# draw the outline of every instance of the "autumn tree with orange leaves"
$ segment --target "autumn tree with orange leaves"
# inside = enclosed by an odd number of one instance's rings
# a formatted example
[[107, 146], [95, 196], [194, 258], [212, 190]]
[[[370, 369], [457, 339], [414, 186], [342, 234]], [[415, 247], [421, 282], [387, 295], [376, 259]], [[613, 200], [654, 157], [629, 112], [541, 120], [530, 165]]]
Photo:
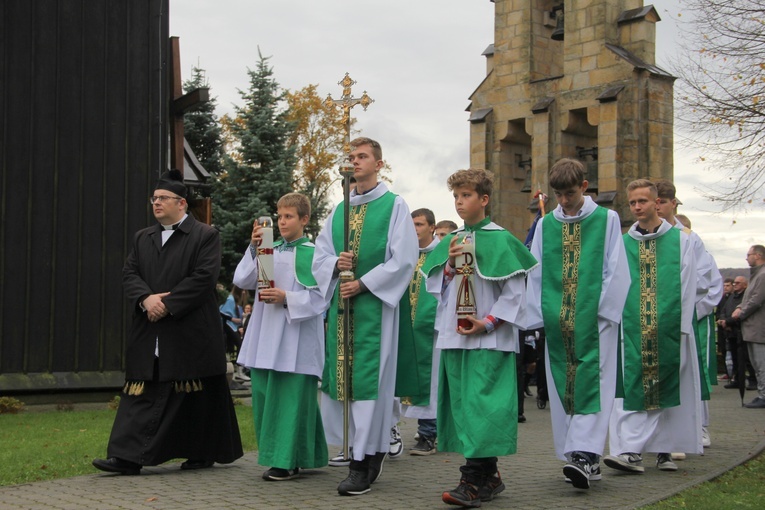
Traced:
[[287, 117], [294, 128], [287, 144], [294, 149], [297, 160], [294, 176], [293, 188], [309, 197], [312, 209], [311, 219], [305, 230], [310, 237], [315, 238], [321, 228], [323, 220], [328, 214], [331, 206], [330, 199], [334, 187], [339, 186], [340, 175], [338, 170], [342, 158], [345, 133], [341, 120], [342, 114], [340, 109], [326, 104], [317, 92], [317, 85], [311, 84], [297, 91], [287, 92], [286, 97], [289, 108]]

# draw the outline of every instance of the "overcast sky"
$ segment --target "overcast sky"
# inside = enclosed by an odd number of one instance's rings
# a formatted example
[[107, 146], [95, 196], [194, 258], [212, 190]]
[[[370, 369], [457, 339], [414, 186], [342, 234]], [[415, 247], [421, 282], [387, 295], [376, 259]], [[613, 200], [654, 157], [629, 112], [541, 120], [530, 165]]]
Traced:
[[[412, 210], [423, 206], [434, 210], [437, 219], [459, 220], [444, 181], [452, 172], [469, 166], [468, 98], [486, 75], [486, 62], [481, 53], [493, 40], [494, 4], [487, 0], [293, 0], [286, 2], [267, 0], [170, 0], [170, 34], [180, 37], [182, 73], [188, 79], [194, 64], [206, 70], [213, 96], [218, 100], [218, 114], [232, 113], [234, 104], [242, 104], [237, 89], [248, 89], [247, 68], [256, 68], [259, 47], [264, 56], [270, 56], [275, 78], [284, 89], [297, 90], [309, 84], [319, 84], [318, 93], [339, 98], [342, 89], [337, 84], [347, 71], [358, 83], [353, 90], [355, 97], [366, 91], [375, 101], [365, 113], [359, 106], [352, 110], [364, 135], [377, 139], [383, 146], [385, 160], [393, 167], [393, 191], [403, 196]], [[691, 217], [693, 229], [699, 233], [720, 267], [746, 267], [745, 254], [751, 244], [765, 244], [762, 225], [765, 214], [761, 206], [749, 213], [719, 214], [715, 205], [702, 199], [694, 189], [717, 178], [694, 161], [695, 153], [678, 147], [675, 152], [675, 180], [683, 205], [679, 212]], [[652, 1], [663, 20], [657, 25], [658, 65], [666, 64], [674, 49], [675, 21], [678, 13], [675, 0]]]

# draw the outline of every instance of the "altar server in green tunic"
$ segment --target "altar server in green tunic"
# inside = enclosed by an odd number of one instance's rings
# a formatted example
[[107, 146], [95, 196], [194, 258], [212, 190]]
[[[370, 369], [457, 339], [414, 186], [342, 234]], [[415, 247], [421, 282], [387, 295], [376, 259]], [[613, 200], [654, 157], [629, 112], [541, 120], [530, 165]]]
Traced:
[[426, 456], [436, 452], [435, 442], [437, 437], [437, 404], [438, 370], [440, 359], [440, 352], [435, 346], [436, 339], [435, 328], [437, 301], [426, 289], [425, 278], [420, 270], [428, 256], [438, 244], [440, 239], [434, 236], [435, 224], [435, 215], [430, 209], [422, 208], [412, 212], [412, 217], [419, 244], [419, 258], [407, 292], [403, 296], [400, 307], [401, 309], [396, 394], [400, 399], [403, 417], [418, 419], [418, 442], [409, 450], [411, 455]]
[[628, 185], [627, 192], [630, 209], [637, 221], [624, 236], [631, 277], [631, 284], [623, 314], [617, 384], [617, 396], [611, 418], [609, 432], [610, 454], [604, 458], [604, 463], [612, 468], [632, 473], [644, 473], [642, 457], [643, 452], [658, 452], [656, 466], [663, 471], [677, 471], [677, 466], [672, 462], [670, 452], [702, 453], [701, 430], [700, 380], [696, 346], [693, 334], [693, 320], [698, 284], [695, 258], [688, 234], [671, 226], [657, 215], [658, 196], [655, 185], [647, 180], [637, 180]]
[[528, 279], [529, 330], [544, 326], [546, 337], [546, 373], [549, 392], [551, 417], [555, 449], [558, 458], [568, 461], [562, 471], [575, 488], [588, 489], [592, 480], [601, 480], [599, 461], [604, 450], [615, 393], [616, 380], [618, 328], [630, 283], [630, 278], [618, 214], [614, 211], [599, 207], [586, 193], [588, 185], [581, 162], [571, 159], [562, 159], [551, 168], [549, 182], [559, 205], [537, 225], [530, 252], [540, 261], [541, 270], [532, 271]]
[[[497, 468], [497, 456], [515, 453], [517, 444], [517, 384], [515, 354], [518, 349], [519, 330], [525, 325], [525, 276], [538, 263], [521, 242], [490, 219], [486, 212], [492, 192], [492, 174], [481, 169], [459, 170], [448, 178], [447, 185], [453, 194], [456, 211], [465, 223], [456, 233], [445, 237], [426, 260], [422, 270], [428, 277], [427, 290], [439, 300], [436, 324], [438, 333], [437, 346], [441, 351], [438, 397], [437, 423], [440, 450], [465, 455], [466, 463], [460, 467], [461, 478], [458, 487], [442, 494], [442, 500], [448, 504], [476, 508], [484, 501], [490, 501], [505, 488]], [[468, 239], [473, 243], [475, 257], [463, 255]], [[475, 313], [457, 318], [458, 305], [461, 311], [475, 306]]]
[[694, 318], [694, 336], [696, 340], [701, 379], [702, 423], [702, 444], [706, 447], [711, 445], [711, 437], [708, 429], [709, 423], [709, 414], [708, 403], [713, 385], [717, 385], [716, 330], [715, 318], [713, 313], [723, 294], [723, 280], [713, 257], [706, 249], [700, 237], [686, 225], [680, 222], [675, 214], [677, 206], [676, 189], [671, 181], [660, 179], [653, 181], [657, 187], [659, 202], [657, 210], [659, 217], [664, 219], [674, 227], [686, 231], [690, 237], [696, 262], [696, 270], [699, 282], [699, 288], [696, 298], [696, 314]]
[[[300, 468], [316, 468], [326, 466], [328, 461], [327, 445], [316, 393], [324, 362], [324, 328], [322, 315], [328, 304], [310, 271], [315, 247], [302, 232], [310, 217], [310, 203], [306, 195], [290, 193], [280, 198], [277, 204], [279, 230], [282, 238], [274, 244], [274, 288], [260, 290], [260, 299], [255, 302], [237, 362], [250, 368], [255, 432], [259, 449], [258, 464], [271, 467], [261, 475], [266, 481], [283, 481], [298, 477]], [[257, 248], [262, 238], [262, 228], [256, 221], [251, 236], [251, 243], [236, 269], [233, 283], [242, 288], [257, 289], [259, 273]]]
[[[340, 446], [343, 442], [343, 399], [350, 400], [350, 445], [353, 451], [348, 477], [338, 485], [338, 493], [349, 496], [367, 493], [382, 471], [382, 465], [390, 446], [390, 424], [395, 385], [399, 324], [399, 303], [409, 284], [418, 257], [417, 238], [408, 207], [402, 198], [389, 191], [386, 185], [377, 179], [384, 164], [380, 144], [368, 138], [358, 138], [350, 142], [352, 150], [349, 157], [357, 183], [350, 195], [350, 252], [343, 252], [343, 203], [339, 204], [331, 213], [317, 240], [313, 268], [321, 293], [332, 298], [327, 321], [326, 360], [322, 381], [321, 411], [329, 444]], [[350, 374], [342, 374], [342, 315], [337, 312], [343, 298], [351, 298], [352, 312]], [[352, 270], [356, 276], [354, 281], [338, 284], [339, 271]], [[346, 375], [350, 381], [350, 394], [345, 396], [342, 380]]]

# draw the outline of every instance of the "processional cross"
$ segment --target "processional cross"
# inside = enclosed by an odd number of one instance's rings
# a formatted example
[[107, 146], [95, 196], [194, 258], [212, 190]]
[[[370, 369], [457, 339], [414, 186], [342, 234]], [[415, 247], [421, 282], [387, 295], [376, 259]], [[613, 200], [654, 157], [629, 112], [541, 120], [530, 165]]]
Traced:
[[[343, 87], [342, 97], [336, 101], [329, 94], [324, 103], [329, 107], [341, 106], [343, 114], [341, 121], [345, 129], [344, 156], [340, 169], [343, 180], [344, 245], [343, 251], [348, 253], [350, 244], [350, 178], [353, 174], [353, 166], [347, 158], [351, 151], [350, 143], [351, 123], [351, 109], [357, 105], [361, 105], [365, 111], [374, 100], [369, 97], [365, 90], [360, 98], [352, 97], [352, 86], [358, 83], [346, 73], [344, 78], [337, 84]], [[344, 424], [343, 445], [343, 457], [349, 460], [349, 425], [351, 390], [351, 383], [350, 366], [352, 353], [351, 342], [351, 307], [350, 298], [343, 298], [337, 311], [342, 314], [342, 342], [338, 342], [337, 360], [342, 362], [342, 366], [337, 368], [342, 371], [337, 377], [342, 384], [338, 391], [338, 400], [343, 400], [343, 420]], [[341, 284], [355, 280], [353, 271], [342, 271], [339, 276]]]

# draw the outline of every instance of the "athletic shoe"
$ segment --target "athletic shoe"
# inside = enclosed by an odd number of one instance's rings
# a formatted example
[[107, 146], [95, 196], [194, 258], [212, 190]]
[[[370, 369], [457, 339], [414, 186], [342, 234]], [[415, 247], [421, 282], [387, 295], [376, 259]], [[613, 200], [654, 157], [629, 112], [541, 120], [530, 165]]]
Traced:
[[262, 478], [268, 481], [281, 481], [290, 480], [299, 477], [299, 468], [289, 470], [280, 468], [274, 468], [272, 467], [263, 473]]
[[484, 483], [478, 490], [479, 497], [482, 502], [492, 501], [496, 495], [502, 492], [505, 488], [505, 486], [501, 479], [499, 471], [495, 475], [489, 476]]
[[469, 483], [465, 480], [461, 479], [459, 484], [454, 490], [442, 493], [442, 501], [447, 504], [459, 506], [476, 508], [481, 506], [481, 500], [479, 496], [479, 489], [474, 485]]
[[379, 452], [374, 455], [366, 455], [369, 459], [368, 466], [368, 480], [370, 484], [375, 483], [380, 477], [382, 473], [383, 469], [384, 459], [388, 456], [387, 452]]
[[593, 467], [587, 457], [577, 452], [572, 454], [570, 462], [565, 465], [563, 469], [564, 476], [570, 480], [574, 487], [581, 489], [589, 489], [590, 485], [590, 475]]
[[[602, 475], [600, 465], [597, 463], [591, 466], [589, 478], [590, 482], [602, 480]], [[564, 481], [567, 483], [572, 483], [571, 479], [567, 477], [564, 477]]]
[[686, 454], [682, 452], [674, 452], [670, 454], [671, 460], [685, 460], [686, 458]]
[[527, 420], [524, 414], [519, 414], [518, 417], [518, 423], [525, 423]]
[[410, 455], [424, 456], [433, 454], [437, 451], [433, 440], [426, 437], [420, 437], [417, 443], [414, 447], [410, 448]]
[[702, 427], [702, 443], [703, 447], [710, 447], [711, 445], [711, 436], [707, 428], [708, 427]]
[[603, 461], [605, 465], [611, 468], [622, 471], [634, 473], [643, 473], [645, 469], [642, 464], [642, 457], [640, 454], [627, 452], [616, 456], [610, 455], [604, 457]]
[[352, 455], [352, 446], [349, 449], [349, 454], [350, 458], [344, 458], [344, 452], [340, 451], [335, 457], [331, 458], [328, 462], [329, 466], [336, 467], [345, 467], [349, 466], [351, 461]]
[[400, 456], [403, 452], [403, 441], [399, 431], [398, 426], [391, 427], [391, 437], [389, 451], [390, 457], [393, 458]]
[[339, 484], [337, 488], [339, 494], [345, 496], [363, 495], [371, 490], [367, 470], [349, 469], [349, 474], [347, 478], [341, 482]]
[[678, 471], [678, 466], [672, 461], [670, 453], [658, 453], [656, 464], [658, 469], [664, 471]]
[[757, 397], [750, 402], [744, 405], [745, 408], [765, 408], [765, 399], [759, 398], [761, 397]]

